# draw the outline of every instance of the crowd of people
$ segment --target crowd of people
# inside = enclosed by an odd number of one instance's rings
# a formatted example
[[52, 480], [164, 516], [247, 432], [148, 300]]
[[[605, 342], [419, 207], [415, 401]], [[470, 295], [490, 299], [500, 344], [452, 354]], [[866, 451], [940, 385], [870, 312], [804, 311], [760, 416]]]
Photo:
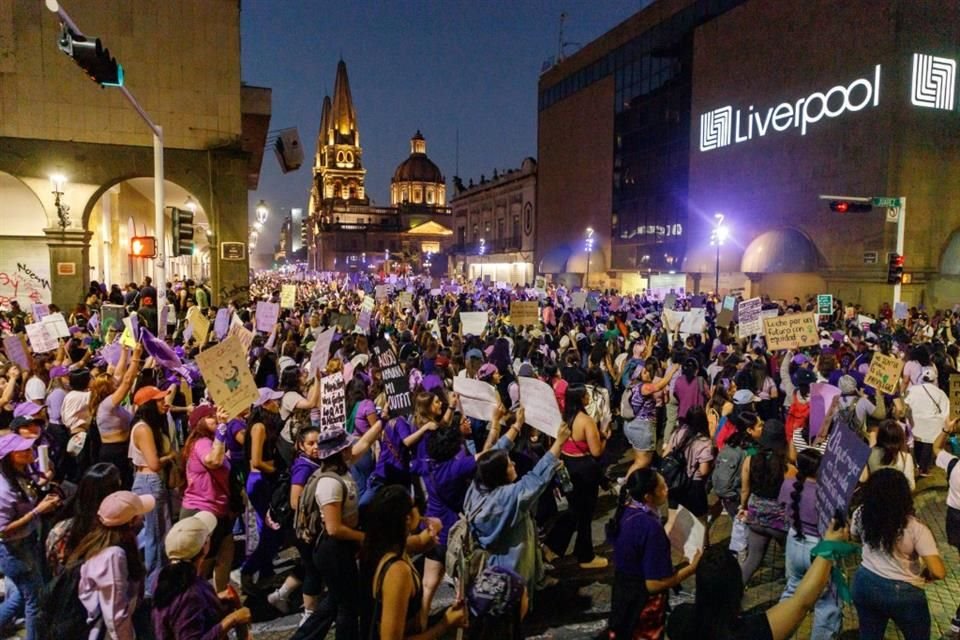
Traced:
[[[0, 567], [6, 590], [0, 609], [0, 638], [23, 626], [28, 640], [58, 637], [120, 640], [250, 638], [251, 604], [258, 598], [279, 614], [301, 613], [294, 640], [324, 639], [333, 627], [337, 640], [441, 638], [457, 630], [469, 639], [521, 638], [527, 612], [550, 604], [538, 594], [556, 584], [556, 564], [570, 554], [581, 573], [612, 569], [613, 590], [607, 638], [788, 639], [812, 610], [811, 638], [835, 638], [842, 629], [844, 604], [853, 601], [861, 639], [882, 638], [891, 619], [906, 638], [930, 638], [931, 620], [923, 586], [947, 575], [939, 547], [913, 506], [916, 484], [939, 466], [948, 474], [947, 542], [960, 550], [960, 477], [956, 477], [949, 378], [958, 372], [960, 316], [914, 308], [897, 321], [886, 304], [865, 325], [861, 308], [835, 300], [831, 314], [817, 314], [818, 342], [792, 350], [770, 350], [762, 335], [744, 335], [722, 299], [673, 293], [664, 296], [572, 291], [549, 282], [537, 288], [482, 282], [436, 283], [427, 278], [262, 273], [218, 307], [205, 285], [177, 279], [159, 293], [149, 280], [124, 287], [94, 284], [74, 309], [22, 309], [15, 303], [0, 313], [5, 347], [0, 361]], [[226, 327], [242, 327], [256, 398], [238, 414], [218, 405], [197, 364], [198, 355], [226, 339]], [[852, 502], [823, 525], [817, 495], [832, 441], [849, 430], [870, 448]], [[742, 614], [743, 592], [774, 542], [785, 559], [786, 587], [779, 603], [763, 612]], [[522, 394], [523, 377], [550, 385], [559, 418], [549, 429], [531, 426]], [[700, 520], [707, 534], [688, 558], [673, 549], [664, 524], [683, 511]], [[61, 312], [70, 332], [45, 353], [25, 338], [29, 325]], [[902, 378], [890, 394], [865, 383], [876, 353], [903, 361]], [[460, 377], [489, 384], [495, 406], [485, 419], [454, 390]], [[772, 315], [818, 313], [817, 301], [762, 299]], [[601, 493], [618, 497], [605, 541], [593, 538]], [[537, 301], [539, 321], [521, 327], [509, 317], [515, 301]], [[696, 602], [669, 608], [670, 591], [692, 578]], [[702, 327], [671, 326], [667, 313], [702, 310]], [[824, 415], [815, 418], [814, 395], [826, 384], [836, 391]], [[268, 331], [256, 317], [259, 302], [277, 303], [278, 316]], [[446, 578], [456, 585], [453, 605], [436, 608], [434, 598]], [[342, 395], [326, 396], [320, 390], [329, 375], [343, 380]], [[710, 532], [725, 517], [733, 524], [729, 542]], [[485, 312], [481, 328], [467, 327], [462, 312]], [[294, 557], [295, 569], [277, 577], [277, 558]], [[838, 567], [856, 568], [850, 585], [838, 578]], [[333, 329], [326, 359], [314, 353]]]

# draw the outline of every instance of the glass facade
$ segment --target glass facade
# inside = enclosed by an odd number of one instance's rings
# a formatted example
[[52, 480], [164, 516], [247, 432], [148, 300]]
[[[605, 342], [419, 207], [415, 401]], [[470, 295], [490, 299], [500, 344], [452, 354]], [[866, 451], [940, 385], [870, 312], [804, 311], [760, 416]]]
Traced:
[[697, 0], [665, 20], [542, 91], [539, 98], [539, 109], [544, 109], [612, 73], [615, 81], [614, 122], [611, 229], [612, 245], [611, 267], [617, 270], [670, 271], [678, 268], [683, 259], [685, 227], [688, 222], [688, 184], [693, 37], [695, 28], [740, 4], [746, 0]]

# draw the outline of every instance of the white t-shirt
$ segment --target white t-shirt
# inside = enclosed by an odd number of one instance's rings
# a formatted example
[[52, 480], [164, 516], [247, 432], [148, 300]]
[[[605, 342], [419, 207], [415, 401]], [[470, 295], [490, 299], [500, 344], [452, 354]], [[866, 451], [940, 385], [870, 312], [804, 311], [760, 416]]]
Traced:
[[[329, 504], [342, 503], [341, 522], [352, 528], [357, 528], [359, 520], [359, 499], [357, 485], [349, 473], [342, 476], [343, 484], [334, 478], [328, 477], [321, 478], [317, 481], [315, 496], [318, 506], [322, 507]], [[347, 494], [344, 498], [344, 485], [346, 485]]]
[[296, 408], [297, 404], [302, 400], [307, 400], [300, 393], [291, 391], [285, 393], [280, 402], [280, 417], [285, 423], [282, 428], [280, 435], [285, 441], [293, 443], [290, 431], [290, 424], [287, 420]]
[[89, 401], [90, 391], [70, 391], [66, 395], [61, 406], [61, 420], [63, 425], [69, 429], [73, 429], [84, 424], [89, 424], [90, 420]]
[[[960, 509], [960, 471], [955, 467], [953, 472], [948, 479], [948, 486], [947, 505], [955, 509]], [[951, 461], [958, 458], [947, 451], [941, 450], [936, 459], [936, 465], [946, 471]]]
[[29, 401], [40, 401], [44, 400], [46, 393], [46, 386], [39, 377], [33, 376], [26, 382], [25, 389], [25, 399]]
[[[940, 555], [931, 530], [913, 516], [909, 516], [907, 524], [900, 539], [896, 542], [893, 555], [889, 555], [881, 548], [877, 549], [864, 542], [862, 550], [862, 567], [886, 579], [906, 582], [920, 588], [925, 587], [925, 581], [921, 574], [922, 568], [920, 558], [925, 556]], [[860, 509], [854, 515], [850, 534], [857, 537], [861, 536]]]
[[949, 397], [938, 387], [932, 383], [922, 383], [909, 386], [905, 399], [906, 404], [910, 407], [914, 421], [913, 432], [914, 438], [926, 443], [933, 442], [945, 426], [950, 414], [950, 404]]

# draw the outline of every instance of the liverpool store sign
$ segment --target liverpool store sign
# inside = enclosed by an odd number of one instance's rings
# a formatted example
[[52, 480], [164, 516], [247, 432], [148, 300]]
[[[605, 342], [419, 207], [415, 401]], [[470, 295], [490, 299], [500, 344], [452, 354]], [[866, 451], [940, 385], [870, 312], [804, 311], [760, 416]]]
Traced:
[[[856, 79], [846, 85], [837, 85], [825, 91], [817, 91], [793, 101], [781, 103], [763, 110], [750, 105], [746, 110], [729, 105], [711, 110], [700, 115], [699, 147], [701, 152], [741, 143], [770, 134], [794, 129], [804, 136], [811, 127], [825, 118], [831, 119], [879, 105], [880, 97], [881, 65], [877, 64], [870, 75]], [[914, 54], [911, 90], [911, 104], [920, 107], [953, 110], [955, 103], [956, 60], [923, 54]]]

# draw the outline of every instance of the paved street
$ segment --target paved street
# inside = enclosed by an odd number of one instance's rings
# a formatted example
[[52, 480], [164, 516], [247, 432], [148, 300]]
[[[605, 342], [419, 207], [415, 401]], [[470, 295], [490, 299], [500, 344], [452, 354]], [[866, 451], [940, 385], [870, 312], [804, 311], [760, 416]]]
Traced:
[[[608, 616], [613, 572], [611, 567], [604, 571], [582, 572], [572, 558], [557, 561], [553, 575], [559, 579], [559, 584], [536, 594], [534, 610], [527, 620], [527, 637], [543, 640], [569, 640], [591, 638], [603, 631]], [[945, 483], [943, 473], [939, 469], [929, 478], [920, 481], [915, 503], [918, 515], [933, 531], [948, 568], [948, 577], [927, 587], [927, 594], [933, 622], [933, 638], [942, 639], [949, 630], [950, 620], [960, 600], [960, 559], [956, 550], [946, 544], [945, 521]], [[763, 563], [748, 587], [745, 603], [745, 609], [766, 609], [777, 602], [784, 586], [784, 569], [783, 548], [772, 543]], [[281, 640], [289, 637], [300, 617], [291, 615], [255, 625], [256, 639]], [[602, 540], [603, 525], [610, 516], [614, 506], [613, 495], [602, 496], [594, 526], [595, 540]], [[841, 637], [846, 640], [857, 638], [857, 618], [855, 608], [850, 604], [844, 608], [844, 631]], [[712, 543], [727, 544], [731, 520], [723, 517], [711, 530]], [[446, 585], [437, 596], [434, 609], [448, 605], [452, 599], [453, 591]], [[684, 591], [672, 599], [674, 603], [691, 596], [694, 586], [692, 578], [684, 584]], [[809, 638], [812, 616], [808, 616], [796, 637]], [[890, 624], [886, 638], [902, 638]], [[609, 548], [601, 546], [601, 552], [608, 552]]]

